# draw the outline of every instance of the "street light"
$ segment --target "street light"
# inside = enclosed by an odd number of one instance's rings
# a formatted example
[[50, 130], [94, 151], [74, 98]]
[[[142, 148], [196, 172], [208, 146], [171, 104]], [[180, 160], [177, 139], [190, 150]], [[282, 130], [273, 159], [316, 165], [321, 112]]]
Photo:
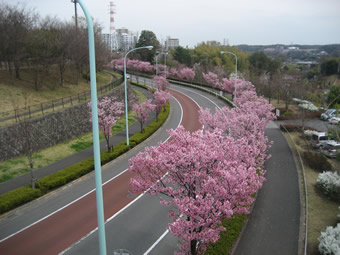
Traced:
[[164, 54], [165, 56], [165, 77], [166, 75], [166, 55], [168, 55], [168, 52], [162, 52], [157, 55], [156, 56], [156, 77], [158, 74], [158, 56]]
[[98, 227], [99, 249], [100, 255], [107, 255], [106, 244], [104, 217], [103, 193], [102, 188], [101, 164], [100, 153], [99, 133], [98, 114], [97, 98], [96, 77], [95, 52], [94, 34], [92, 18], [86, 7], [81, 0], [77, 0], [76, 2], [79, 3], [86, 17], [88, 28], [89, 57], [90, 71], [91, 96], [92, 118], [93, 140], [94, 163], [95, 169], [96, 196], [97, 214]]
[[126, 127], [126, 135], [127, 145], [129, 145], [129, 141], [128, 126], [128, 110], [127, 93], [127, 85], [126, 68], [126, 61], [127, 55], [133, 51], [141, 49], [149, 49], [149, 50], [153, 49], [153, 46], [141, 46], [143, 47], [138, 47], [131, 50], [127, 52], [124, 58], [124, 79], [125, 97], [125, 103]]
[[223, 54], [226, 53], [230, 54], [234, 56], [236, 60], [235, 73], [235, 78], [234, 93], [234, 98], [236, 98], [236, 94], [237, 88], [236, 86], [237, 82], [237, 66], [238, 60], [237, 55], [232, 52], [226, 51], [222, 51], [219, 53]]

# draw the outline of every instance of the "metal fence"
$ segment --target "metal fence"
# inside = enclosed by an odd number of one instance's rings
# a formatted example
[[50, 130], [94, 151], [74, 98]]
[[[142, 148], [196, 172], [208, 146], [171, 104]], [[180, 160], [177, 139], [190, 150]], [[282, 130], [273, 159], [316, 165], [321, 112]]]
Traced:
[[[89, 100], [91, 96], [91, 91], [87, 91], [85, 92], [79, 93], [75, 95], [71, 95], [67, 97], [60, 98], [50, 101], [28, 106], [23, 108], [18, 108], [11, 111], [4, 112], [0, 112], [0, 125], [2, 126], [13, 123], [19, 121], [19, 118], [32, 118], [38, 116], [44, 115], [68, 107], [70, 107], [76, 104]], [[98, 96], [106, 93], [110, 91], [119, 85], [124, 81], [122, 77], [121, 79], [117, 79], [110, 83], [102, 86], [97, 89]]]

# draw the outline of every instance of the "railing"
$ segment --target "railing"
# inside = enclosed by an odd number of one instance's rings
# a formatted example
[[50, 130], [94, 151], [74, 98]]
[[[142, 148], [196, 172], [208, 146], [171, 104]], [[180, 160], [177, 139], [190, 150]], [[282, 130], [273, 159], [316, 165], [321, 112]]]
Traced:
[[[18, 108], [11, 111], [4, 112], [0, 112], [0, 126], [7, 125], [16, 122], [18, 122], [21, 117], [27, 118], [31, 118], [57, 111], [67, 107], [70, 107], [76, 104], [89, 100], [91, 96], [91, 91], [87, 91], [85, 92], [79, 93], [75, 95], [71, 95], [66, 97], [60, 98], [50, 101], [28, 106], [23, 108]], [[97, 89], [98, 96], [106, 93], [110, 91], [119, 85], [123, 82], [123, 78], [119, 78], [121, 79], [117, 79], [110, 83], [102, 86]]]

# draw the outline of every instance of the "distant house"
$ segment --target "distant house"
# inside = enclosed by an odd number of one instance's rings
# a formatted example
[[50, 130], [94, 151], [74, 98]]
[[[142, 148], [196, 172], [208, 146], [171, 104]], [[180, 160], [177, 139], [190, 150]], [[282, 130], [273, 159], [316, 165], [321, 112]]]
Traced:
[[287, 48], [289, 49], [287, 50], [293, 50], [291, 51], [298, 50], [299, 50], [299, 47], [291, 46]]
[[173, 49], [179, 46], [179, 39], [175, 38], [173, 38], [167, 37], [166, 41], [165, 42], [165, 47], [168, 51], [168, 49]]

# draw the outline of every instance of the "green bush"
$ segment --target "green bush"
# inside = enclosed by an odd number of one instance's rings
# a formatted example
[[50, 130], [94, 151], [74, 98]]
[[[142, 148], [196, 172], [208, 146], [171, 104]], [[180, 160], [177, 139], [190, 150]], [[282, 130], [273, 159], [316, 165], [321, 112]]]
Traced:
[[311, 151], [307, 151], [303, 153], [303, 156], [308, 166], [315, 170], [320, 172], [333, 170], [332, 169], [332, 165], [330, 164], [325, 156], [321, 154], [312, 152]]
[[39, 179], [39, 187], [43, 193], [46, 193], [51, 190], [55, 189], [64, 185], [67, 183], [72, 181], [90, 172], [94, 169], [94, 163], [93, 158], [91, 158], [86, 160], [82, 161], [64, 169], [52, 174]]
[[226, 229], [226, 231], [220, 233], [220, 239], [215, 243], [211, 243], [208, 248], [205, 254], [206, 255], [212, 255], [229, 254], [240, 233], [242, 230], [246, 217], [246, 215], [242, 214], [244, 215], [233, 215], [233, 217], [232, 218], [223, 220], [222, 224]]
[[339, 161], [340, 161], [340, 153], [336, 154], [336, 160]]
[[11, 210], [18, 206], [33, 200], [36, 198], [40, 197], [42, 194], [41, 190], [37, 189], [32, 189], [32, 188], [28, 186], [24, 186], [22, 187], [21, 187], [1, 195], [0, 196], [0, 212], [1, 214]]

